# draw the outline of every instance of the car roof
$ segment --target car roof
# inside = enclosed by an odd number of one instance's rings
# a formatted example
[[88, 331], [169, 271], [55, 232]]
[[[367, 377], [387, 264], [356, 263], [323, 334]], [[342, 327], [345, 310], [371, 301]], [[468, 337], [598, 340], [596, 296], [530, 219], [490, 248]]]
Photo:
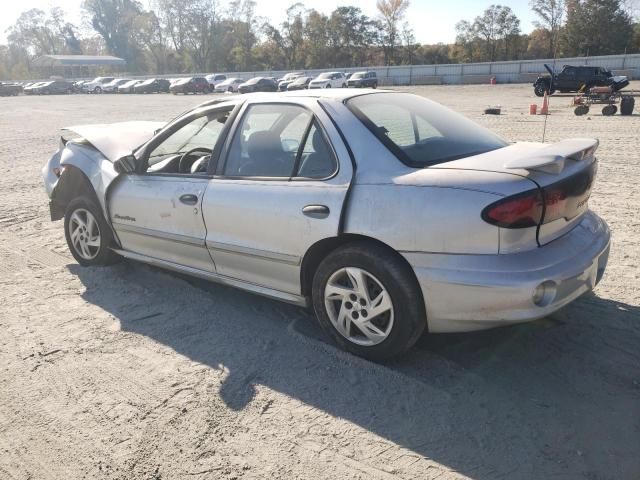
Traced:
[[397, 92], [393, 90], [376, 89], [367, 88], [363, 89], [330, 89], [304, 90], [280, 92], [258, 92], [239, 95], [228, 96], [224, 98], [218, 98], [207, 101], [194, 107], [194, 109], [226, 102], [233, 102], [239, 100], [257, 100], [272, 101], [275, 99], [300, 98], [319, 98], [332, 99], [342, 101], [355, 97], [367, 94], [393, 93]]

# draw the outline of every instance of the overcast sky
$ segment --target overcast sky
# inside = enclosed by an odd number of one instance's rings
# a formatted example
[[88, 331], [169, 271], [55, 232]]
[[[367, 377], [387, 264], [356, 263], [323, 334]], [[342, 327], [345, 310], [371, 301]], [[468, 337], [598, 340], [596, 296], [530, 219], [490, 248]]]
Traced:
[[[528, 0], [505, 0], [501, 1], [457, 0], [448, 1], [436, 0], [412, 0], [406, 17], [415, 33], [417, 41], [424, 43], [449, 43], [455, 41], [455, 24], [462, 19], [471, 20], [492, 3], [510, 6], [521, 20], [521, 30], [527, 34], [533, 29], [532, 22], [533, 16], [528, 5]], [[83, 0], [0, 0], [0, 41], [4, 41], [6, 37], [5, 31], [13, 24], [20, 13], [32, 8], [48, 9], [53, 6], [62, 7], [69, 15], [69, 19], [74, 23], [79, 24], [81, 20], [80, 5]], [[376, 0], [306, 0], [302, 2], [307, 8], [312, 8], [328, 14], [337, 7], [350, 5], [359, 7], [369, 16], [376, 16]], [[267, 18], [276, 25], [284, 21], [286, 9], [296, 0], [257, 0], [257, 14]], [[143, 5], [148, 6], [149, 0], [142, 0]], [[226, 3], [222, 0], [221, 5]]]

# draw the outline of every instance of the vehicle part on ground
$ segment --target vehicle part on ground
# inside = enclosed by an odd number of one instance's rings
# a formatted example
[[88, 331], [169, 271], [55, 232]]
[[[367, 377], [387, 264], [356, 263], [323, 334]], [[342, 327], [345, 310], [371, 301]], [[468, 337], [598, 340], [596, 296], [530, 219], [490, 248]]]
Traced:
[[605, 116], [611, 116], [615, 115], [616, 112], [617, 114], [617, 106], [615, 105], [608, 105], [604, 107], [603, 106], [602, 113]]
[[[431, 333], [477, 330], [542, 318], [594, 288], [605, 272], [611, 235], [605, 222], [587, 208], [597, 172], [597, 139], [572, 139], [552, 144], [508, 143], [464, 117], [422, 97], [399, 92], [321, 88], [289, 94], [258, 94], [218, 97], [180, 115], [166, 125], [144, 122], [74, 127], [75, 135], [62, 139], [60, 148], [42, 169], [54, 219], [79, 207], [92, 213], [100, 228], [100, 242], [121, 256], [233, 286], [298, 305], [312, 303], [321, 323], [341, 347], [375, 361], [399, 354], [412, 346], [427, 324]], [[80, 263], [86, 264], [83, 247], [69, 243]], [[330, 294], [335, 285], [344, 287], [342, 299]], [[367, 288], [349, 279], [363, 277]], [[80, 234], [64, 225], [68, 236]], [[75, 206], [76, 198], [92, 199]], [[89, 241], [95, 242], [95, 231], [90, 231]]]
[[635, 105], [635, 99], [633, 96], [625, 95], [621, 97], [620, 108], [621, 115], [625, 116], [629, 116], [633, 114], [634, 109]]

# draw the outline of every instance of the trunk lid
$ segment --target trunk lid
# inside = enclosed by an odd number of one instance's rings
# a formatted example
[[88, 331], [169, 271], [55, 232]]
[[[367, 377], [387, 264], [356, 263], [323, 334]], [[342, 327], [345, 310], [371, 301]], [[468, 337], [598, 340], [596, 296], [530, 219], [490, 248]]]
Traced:
[[552, 144], [528, 143], [519, 143], [483, 154], [446, 163], [431, 168], [484, 171], [515, 174], [531, 180], [537, 185], [541, 198], [541, 214], [537, 229], [536, 239], [540, 246], [550, 242], [566, 233], [578, 224], [581, 218], [588, 209], [588, 203], [597, 171], [597, 162], [594, 154], [599, 142], [593, 139], [571, 139]]

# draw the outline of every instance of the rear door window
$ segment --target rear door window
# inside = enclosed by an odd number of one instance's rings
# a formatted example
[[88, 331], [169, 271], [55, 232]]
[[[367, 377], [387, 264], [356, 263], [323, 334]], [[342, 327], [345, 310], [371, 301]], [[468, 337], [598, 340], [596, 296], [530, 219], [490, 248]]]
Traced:
[[258, 177], [289, 178], [293, 176], [299, 150], [304, 140], [313, 115], [307, 110], [297, 105], [285, 105], [262, 104], [250, 106], [244, 115], [231, 143], [223, 174], [232, 177]]

